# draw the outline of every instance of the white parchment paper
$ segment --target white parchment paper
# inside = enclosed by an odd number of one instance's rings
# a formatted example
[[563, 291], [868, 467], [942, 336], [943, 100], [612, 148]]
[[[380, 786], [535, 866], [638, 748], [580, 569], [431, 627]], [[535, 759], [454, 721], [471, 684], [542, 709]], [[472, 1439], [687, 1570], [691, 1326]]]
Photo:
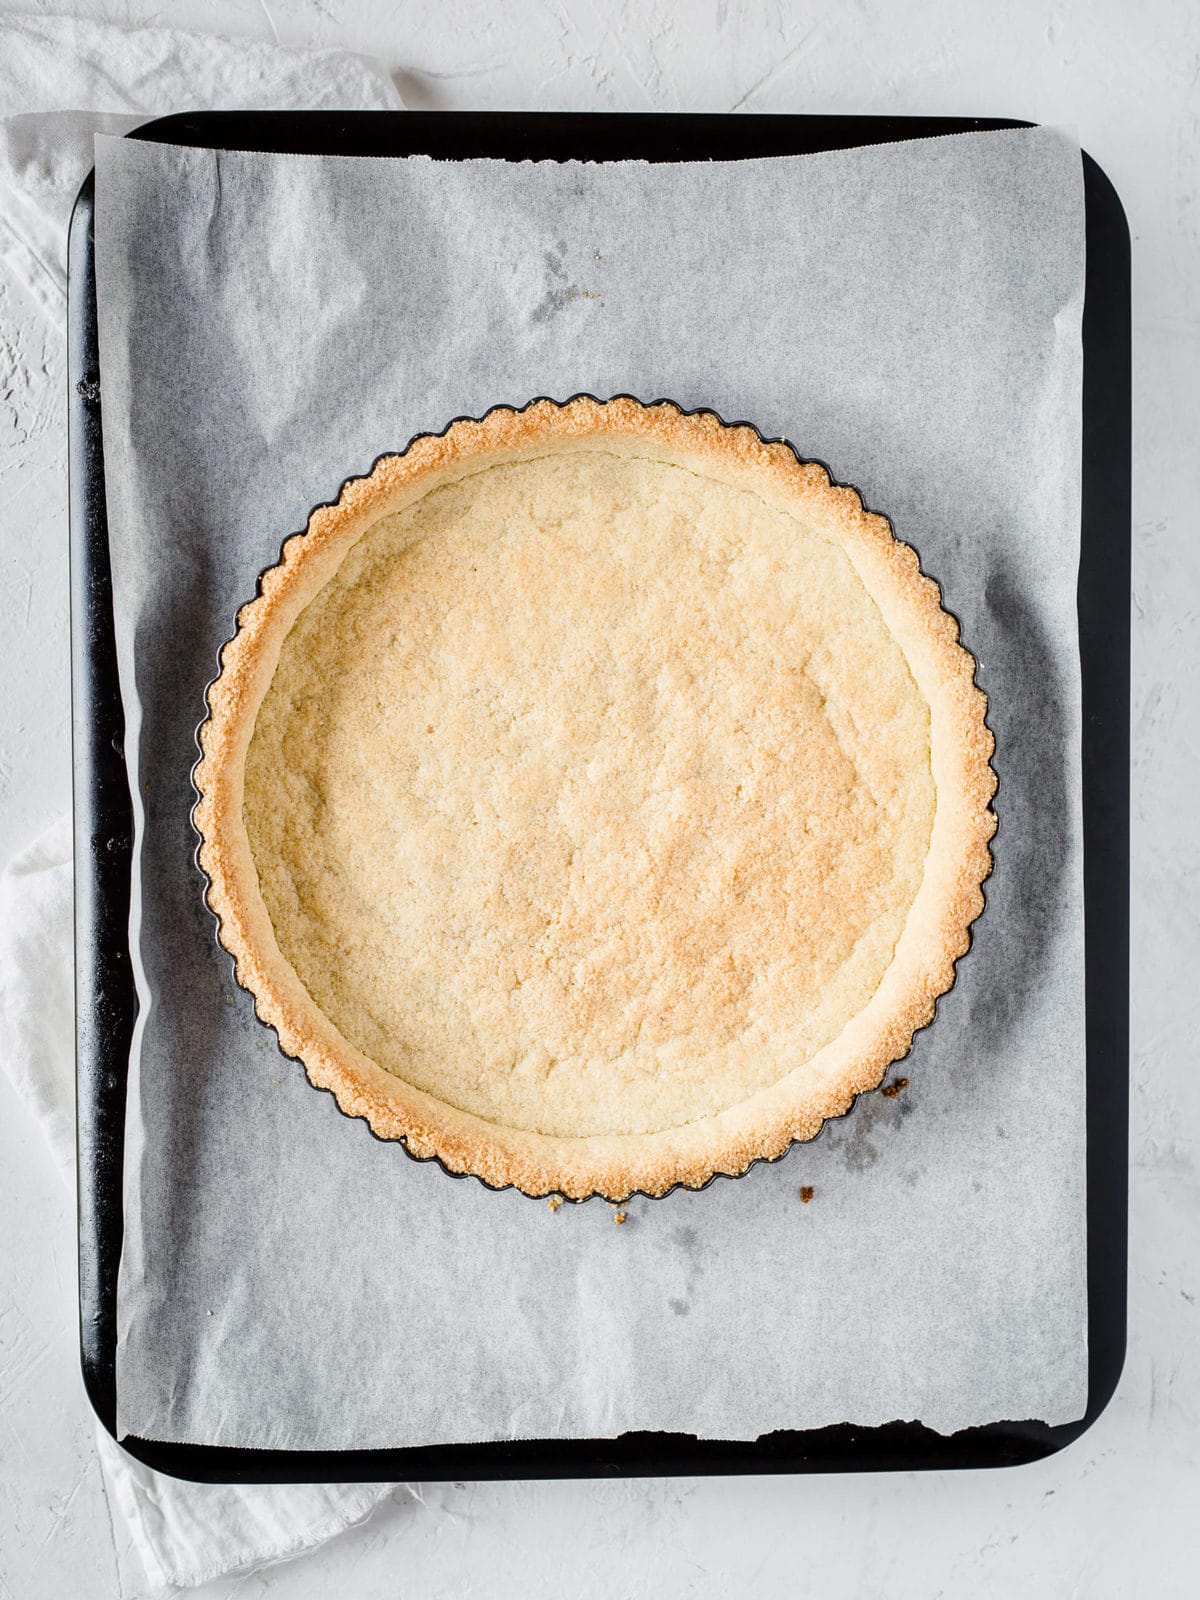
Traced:
[[[1079, 149], [1058, 132], [1024, 129], [796, 158], [679, 165], [467, 162], [266, 156], [97, 140], [97, 233], [103, 416], [118, 639], [138, 828], [133, 945], [142, 1008], [131, 1069], [117, 1379], [120, 1429], [163, 1440], [283, 1447], [377, 1446], [664, 1429], [742, 1439], [775, 1429], [917, 1418], [942, 1431], [1000, 1418], [1064, 1421], [1082, 1415], [1086, 1391], [1083, 1025], [1078, 663], [1074, 603], [1078, 548], [1083, 207]], [[220, 644], [285, 536], [379, 454], [464, 413], [582, 390], [672, 397], [786, 436], [853, 484], [921, 551], [979, 660], [998, 743], [1000, 826], [987, 908], [954, 990], [902, 1069], [911, 1085], [893, 1100], [876, 1095], [783, 1161], [704, 1192], [631, 1202], [622, 1228], [602, 1201], [561, 1209], [449, 1177], [374, 1139], [280, 1055], [218, 948], [192, 854], [192, 739]]]

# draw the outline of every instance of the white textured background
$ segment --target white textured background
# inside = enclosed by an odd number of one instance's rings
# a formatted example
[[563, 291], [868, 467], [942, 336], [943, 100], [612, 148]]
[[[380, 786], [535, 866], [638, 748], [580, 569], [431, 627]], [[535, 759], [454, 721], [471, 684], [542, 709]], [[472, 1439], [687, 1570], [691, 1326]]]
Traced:
[[[1124, 1381], [1108, 1412], [1085, 1438], [1050, 1462], [1000, 1474], [442, 1486], [385, 1506], [364, 1526], [296, 1564], [195, 1590], [204, 1600], [449, 1597], [819, 1596], [930, 1600], [977, 1596], [1168, 1600], [1200, 1593], [1200, 1180], [1196, 1163], [1200, 1086], [1192, 1043], [1200, 1018], [1199, 859], [1190, 830], [1200, 773], [1200, 117], [1200, 11], [1191, 0], [1048, 0], [809, 3], [558, 0], [63, 0], [78, 15], [356, 48], [386, 63], [410, 108], [654, 109], [1011, 115], [1072, 126], [1122, 194], [1134, 234], [1135, 444], [1134, 577], [1134, 958], [1130, 1346]], [[0, 1600], [108, 1600], [117, 1593], [115, 1560], [77, 1367], [73, 1217], [36, 1132], [0, 1078]], [[69, 796], [63, 358], [14, 291], [0, 302], [0, 647], [7, 693], [0, 697], [0, 857], [17, 850]]]

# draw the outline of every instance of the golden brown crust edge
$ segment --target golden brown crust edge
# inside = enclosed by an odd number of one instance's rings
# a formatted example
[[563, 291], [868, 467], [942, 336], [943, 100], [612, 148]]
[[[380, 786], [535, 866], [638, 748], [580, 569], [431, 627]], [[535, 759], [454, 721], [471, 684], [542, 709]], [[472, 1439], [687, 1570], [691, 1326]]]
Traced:
[[[885, 517], [866, 511], [856, 490], [834, 484], [822, 465], [801, 461], [787, 443], [765, 441], [749, 424], [726, 425], [712, 412], [686, 413], [672, 403], [578, 396], [562, 404], [541, 398], [519, 411], [500, 406], [478, 420], [459, 419], [440, 435], [419, 435], [402, 454], [380, 458], [369, 475], [346, 482], [336, 502], [315, 509], [305, 531], [286, 540], [279, 561], [262, 575], [257, 596], [241, 608], [207, 695], [208, 716], [197, 733], [201, 756], [195, 767], [197, 852], [221, 944], [234, 960], [237, 981], [254, 997], [257, 1016], [275, 1030], [284, 1053], [301, 1061], [313, 1085], [330, 1090], [344, 1114], [364, 1118], [379, 1138], [402, 1141], [410, 1154], [527, 1194], [622, 1200], [636, 1192], [657, 1196], [676, 1186], [699, 1187], [716, 1174], [739, 1175], [758, 1160], [777, 1159], [794, 1141], [811, 1139], [903, 1057], [954, 981], [956, 964], [970, 946], [970, 928], [984, 907], [982, 885], [990, 872], [996, 782], [986, 697], [974, 682], [975, 660], [960, 643], [958, 626], [912, 548], [897, 539]], [[382, 516], [478, 466], [568, 445], [611, 449], [619, 441], [636, 442], [637, 453], [696, 460], [709, 475], [742, 484], [834, 531], [896, 634], [931, 710], [932, 757], [938, 801], [925, 878], [887, 973], [869, 1005], [805, 1069], [820, 1082], [803, 1090], [788, 1077], [716, 1116], [655, 1134], [564, 1139], [499, 1126], [445, 1104], [382, 1069], [347, 1042], [318, 1008], [279, 949], [261, 896], [242, 818], [244, 764], [257, 713], [293, 619], [332, 575], [351, 544]]]

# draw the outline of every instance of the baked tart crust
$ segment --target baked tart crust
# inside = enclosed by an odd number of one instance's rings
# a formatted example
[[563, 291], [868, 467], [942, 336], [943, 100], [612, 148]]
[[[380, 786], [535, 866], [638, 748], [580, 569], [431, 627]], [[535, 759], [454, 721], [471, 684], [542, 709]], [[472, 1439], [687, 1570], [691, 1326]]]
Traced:
[[464, 419], [381, 460], [286, 542], [222, 651], [199, 736], [194, 822], [220, 940], [281, 1046], [343, 1110], [419, 1157], [531, 1195], [655, 1195], [776, 1157], [879, 1084], [951, 986], [991, 867], [993, 743], [972, 657], [915, 552], [820, 465], [708, 412], [583, 396]]

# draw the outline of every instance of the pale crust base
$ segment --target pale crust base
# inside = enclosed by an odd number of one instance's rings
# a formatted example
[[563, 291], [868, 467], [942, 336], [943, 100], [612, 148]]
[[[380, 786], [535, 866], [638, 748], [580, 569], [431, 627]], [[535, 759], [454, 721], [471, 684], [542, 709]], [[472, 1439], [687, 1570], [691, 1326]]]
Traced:
[[[381, 1138], [402, 1140], [412, 1154], [532, 1195], [659, 1194], [677, 1184], [700, 1186], [716, 1173], [735, 1174], [817, 1133], [826, 1119], [844, 1113], [857, 1093], [877, 1087], [890, 1064], [903, 1056], [953, 980], [955, 963], [969, 947], [969, 928], [984, 906], [981, 885], [990, 871], [994, 781], [985, 697], [974, 683], [974, 660], [958, 642], [958, 628], [911, 548], [895, 539], [885, 518], [865, 512], [854, 490], [832, 485], [823, 467], [799, 462], [787, 445], [766, 443], [749, 427], [727, 427], [710, 413], [685, 415], [668, 402], [648, 407], [623, 396], [606, 403], [579, 397], [563, 405], [541, 400], [519, 412], [503, 409], [416, 440], [403, 455], [383, 458], [368, 477], [347, 483], [337, 503], [314, 511], [306, 532], [289, 539], [221, 654], [221, 673], [210, 689], [196, 774], [199, 862], [209, 880], [208, 898], [241, 984], [254, 995], [259, 1016], [275, 1029], [284, 1052], [302, 1061], [313, 1084], [332, 1091], [345, 1114], [364, 1117]], [[629, 450], [633, 440], [639, 456], [680, 465], [722, 483], [746, 489], [840, 544], [881, 613], [930, 712], [930, 756], [937, 803], [923, 879], [889, 965], [872, 997], [829, 1044], [781, 1078], [716, 1114], [651, 1133], [560, 1137], [500, 1124], [454, 1107], [385, 1070], [342, 1036], [282, 954], [262, 895], [242, 813], [246, 760], [261, 703], [270, 688], [283, 642], [300, 614], [333, 577], [347, 552], [375, 523], [469, 473], [566, 449]]]

